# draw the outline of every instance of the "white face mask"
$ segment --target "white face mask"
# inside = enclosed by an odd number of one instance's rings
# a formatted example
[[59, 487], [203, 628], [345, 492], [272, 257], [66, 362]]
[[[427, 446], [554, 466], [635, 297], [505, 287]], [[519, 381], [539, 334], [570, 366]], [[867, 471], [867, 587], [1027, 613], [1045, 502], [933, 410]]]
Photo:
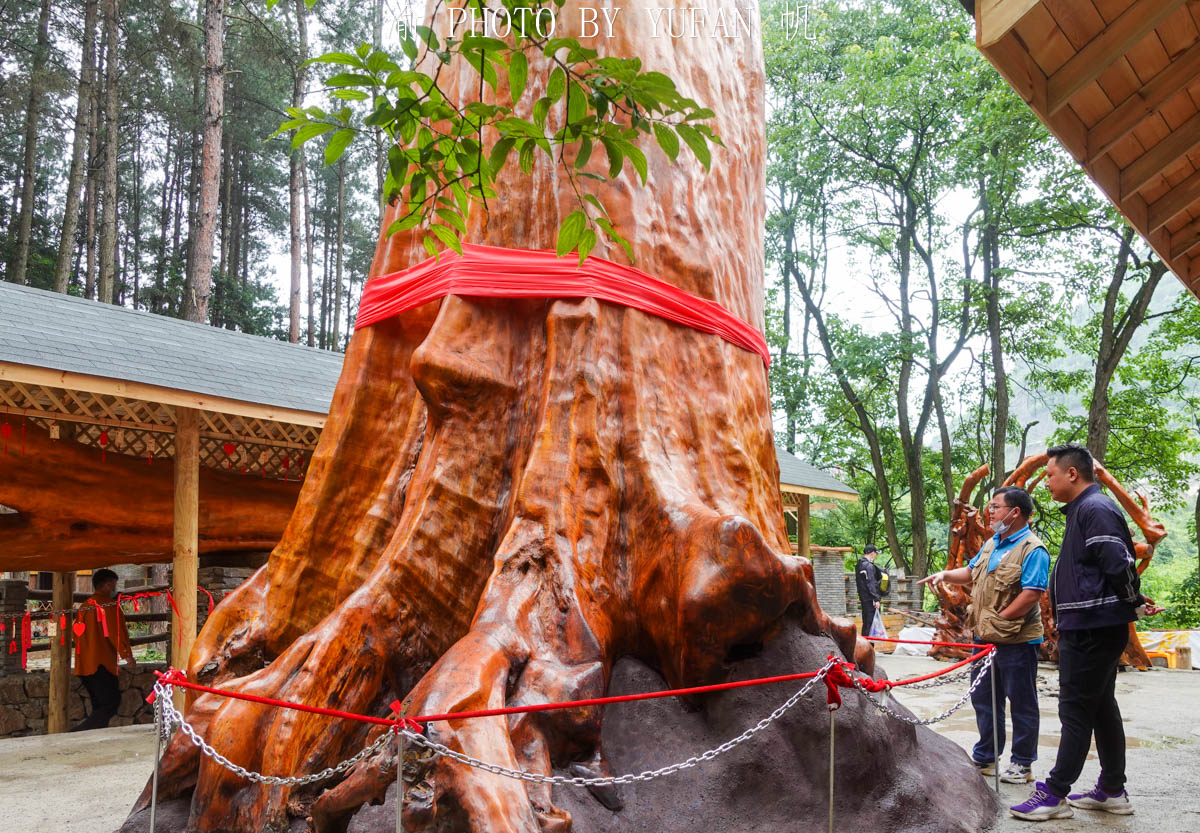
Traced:
[[992, 531], [998, 535], [1003, 536], [1011, 526], [1005, 520], [1013, 513], [1011, 508], [1001, 519], [993, 521], [989, 525]]

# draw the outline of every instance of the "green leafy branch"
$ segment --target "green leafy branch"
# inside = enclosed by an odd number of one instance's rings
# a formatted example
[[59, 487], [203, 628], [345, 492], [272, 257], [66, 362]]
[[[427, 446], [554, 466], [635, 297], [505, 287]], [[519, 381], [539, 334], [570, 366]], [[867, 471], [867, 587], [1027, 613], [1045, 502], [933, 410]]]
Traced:
[[[711, 145], [723, 144], [707, 123], [715, 114], [680, 93], [668, 75], [643, 69], [640, 58], [603, 56], [572, 38], [543, 36], [564, 0], [503, 0], [511, 30], [507, 40], [475, 34], [465, 20], [467, 14], [491, 14], [480, 0], [470, 0], [444, 41], [427, 25], [402, 30], [402, 59], [362, 43], [354, 52], [329, 52], [308, 61], [340, 68], [325, 82], [342, 106], [327, 110], [320, 107], [292, 108], [274, 135], [292, 132], [292, 148], [329, 133], [324, 155], [326, 165], [336, 162], [359, 136], [372, 129], [384, 131], [389, 140], [384, 196], [389, 204], [403, 199], [404, 212], [387, 228], [387, 234], [422, 228], [424, 247], [433, 257], [441, 244], [460, 253], [470, 211], [496, 197], [496, 179], [514, 155], [520, 171], [529, 176], [539, 151], [564, 171], [580, 206], [561, 222], [555, 242], [559, 257], [576, 250], [582, 263], [603, 234], [633, 258], [632, 248], [613, 224], [602, 202], [587, 186], [587, 179], [603, 182], [616, 178], [628, 162], [644, 186], [648, 175], [648, 160], [636, 140], [650, 133], [672, 164], [685, 144], [707, 171], [711, 164]], [[440, 82], [442, 70], [456, 57], [473, 67], [478, 78], [478, 99], [460, 107], [451, 101]], [[516, 114], [528, 92], [530, 54], [541, 54], [553, 64], [543, 93], [532, 102], [530, 119]], [[585, 170], [596, 148], [603, 148], [608, 162], [607, 177]], [[367, 105], [365, 117], [354, 105], [357, 101]], [[508, 83], [507, 102], [501, 94], [501, 82]], [[483, 101], [490, 87], [491, 103]], [[495, 137], [485, 148], [485, 136]]]

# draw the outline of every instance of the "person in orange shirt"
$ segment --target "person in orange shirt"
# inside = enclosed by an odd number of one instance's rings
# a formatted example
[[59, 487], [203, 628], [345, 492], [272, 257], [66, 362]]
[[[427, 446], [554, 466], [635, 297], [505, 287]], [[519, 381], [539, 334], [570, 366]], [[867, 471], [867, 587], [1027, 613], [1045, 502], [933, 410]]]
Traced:
[[77, 611], [75, 621], [83, 624], [82, 634], [77, 635], [74, 674], [80, 678], [91, 699], [91, 715], [70, 730], [79, 731], [107, 727], [120, 705], [120, 693], [118, 677], [118, 654], [125, 659], [131, 672], [137, 669], [130, 644], [125, 618], [116, 600], [117, 574], [110, 569], [100, 569], [92, 574], [94, 592]]

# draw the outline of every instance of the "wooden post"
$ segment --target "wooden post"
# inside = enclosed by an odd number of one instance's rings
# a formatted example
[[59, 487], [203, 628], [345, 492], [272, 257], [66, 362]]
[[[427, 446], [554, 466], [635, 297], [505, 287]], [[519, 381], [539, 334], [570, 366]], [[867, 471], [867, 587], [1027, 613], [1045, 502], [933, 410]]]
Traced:
[[[71, 663], [72, 659], [73, 617], [67, 617], [67, 625], [65, 629], [60, 628], [60, 619], [56, 618], [53, 624], [58, 633], [51, 638], [49, 698], [47, 721], [47, 732], [51, 734], [66, 732], [69, 727], [69, 707], [72, 677]], [[72, 572], [54, 572], [53, 577], [52, 605], [55, 610], [66, 610], [72, 608], [76, 574]]]
[[[178, 612], [172, 615], [171, 665], [186, 672], [190, 653], [196, 636], [197, 611], [198, 553], [199, 431], [200, 411], [177, 406], [174, 457], [174, 535], [172, 592]], [[187, 698], [185, 689], [177, 688], [174, 697], [176, 707], [183, 710]]]
[[798, 509], [797, 514], [797, 536], [798, 554], [803, 557], [811, 558], [810, 532], [811, 525], [810, 512], [810, 496], [806, 494], [796, 496]]

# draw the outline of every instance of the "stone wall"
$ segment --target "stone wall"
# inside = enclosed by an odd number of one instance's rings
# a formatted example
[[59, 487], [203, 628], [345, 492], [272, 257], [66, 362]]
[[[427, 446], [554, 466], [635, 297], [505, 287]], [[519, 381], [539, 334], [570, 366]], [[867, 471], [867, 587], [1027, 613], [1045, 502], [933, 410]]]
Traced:
[[825, 613], [832, 616], [843, 616], [847, 613], [846, 603], [845, 578], [847, 572], [844, 565], [845, 557], [841, 552], [821, 552], [813, 549], [811, 558], [813, 567], [815, 588], [818, 602]]
[[[0, 738], [40, 734], [45, 734], [49, 692], [49, 671], [33, 671], [0, 676]], [[111, 727], [153, 722], [152, 708], [144, 700], [152, 689], [155, 679], [153, 670], [166, 670], [163, 663], [139, 664], [137, 674], [130, 674], [122, 664], [119, 680], [122, 697], [117, 716], [110, 722]], [[69, 714], [69, 721], [73, 724], [84, 718], [87, 695], [79, 679], [72, 675]]]
[[[923, 587], [910, 577], [899, 577], [891, 575], [889, 581], [889, 588], [883, 597], [883, 606], [906, 610], [919, 611], [923, 609]], [[845, 572], [843, 576], [845, 605], [847, 615], [856, 616], [861, 613], [854, 576], [851, 572]]]

